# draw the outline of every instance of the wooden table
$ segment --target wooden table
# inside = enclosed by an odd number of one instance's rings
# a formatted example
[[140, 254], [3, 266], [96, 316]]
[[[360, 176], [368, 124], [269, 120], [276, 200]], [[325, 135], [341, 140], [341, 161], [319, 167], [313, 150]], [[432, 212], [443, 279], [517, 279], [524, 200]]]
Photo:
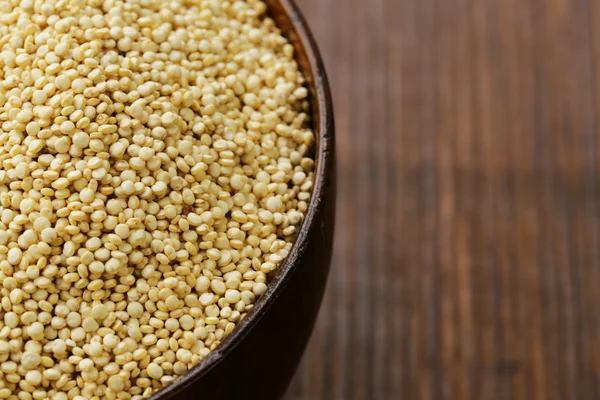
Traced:
[[600, 400], [600, 97], [600, 0], [298, 0], [319, 42], [330, 76], [336, 109], [339, 190], [336, 244], [332, 274], [318, 325], [287, 400], [347, 399]]

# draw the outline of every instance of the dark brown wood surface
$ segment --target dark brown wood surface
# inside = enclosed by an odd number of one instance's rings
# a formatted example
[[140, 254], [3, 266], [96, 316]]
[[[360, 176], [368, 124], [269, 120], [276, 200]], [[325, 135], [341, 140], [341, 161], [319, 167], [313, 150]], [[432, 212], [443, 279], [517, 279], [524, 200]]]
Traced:
[[595, 0], [298, 0], [320, 45], [333, 87], [337, 123], [338, 197], [336, 243], [332, 273], [319, 321], [287, 400], [349, 399], [600, 400], [600, 3]]

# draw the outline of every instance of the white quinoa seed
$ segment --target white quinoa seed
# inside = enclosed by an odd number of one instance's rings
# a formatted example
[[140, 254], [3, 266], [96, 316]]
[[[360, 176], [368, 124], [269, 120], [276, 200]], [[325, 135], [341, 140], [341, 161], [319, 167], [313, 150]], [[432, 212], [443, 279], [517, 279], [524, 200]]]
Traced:
[[313, 185], [315, 162], [309, 155], [316, 138], [307, 125], [308, 93], [289, 44], [268, 16], [263, 1], [109, 0], [10, 0], [0, 6], [0, 120], [4, 141], [0, 149], [0, 296], [3, 313], [0, 324], [0, 398], [65, 400], [146, 398], [188, 371], [221, 343], [267, 290], [271, 276], [286, 257], [306, 212]]

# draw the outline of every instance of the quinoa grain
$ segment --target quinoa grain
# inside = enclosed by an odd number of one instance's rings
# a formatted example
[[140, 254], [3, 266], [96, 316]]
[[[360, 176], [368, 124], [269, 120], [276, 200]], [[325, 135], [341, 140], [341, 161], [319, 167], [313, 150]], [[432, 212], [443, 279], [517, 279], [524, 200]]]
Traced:
[[2, 314], [0, 321], [0, 398], [69, 400], [145, 398], [185, 373], [223, 341], [267, 290], [269, 277], [285, 260], [308, 205], [314, 176], [310, 150], [316, 138], [307, 125], [308, 93], [293, 56], [293, 48], [265, 14], [266, 6], [259, 0], [234, 1], [60, 0], [6, 0], [0, 7], [0, 127], [0, 287]]

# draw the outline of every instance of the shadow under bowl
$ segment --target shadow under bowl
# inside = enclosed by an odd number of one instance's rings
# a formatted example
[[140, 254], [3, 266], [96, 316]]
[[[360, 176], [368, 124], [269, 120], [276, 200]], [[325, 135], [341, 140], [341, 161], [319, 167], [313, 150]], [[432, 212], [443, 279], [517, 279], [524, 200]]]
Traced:
[[332, 103], [326, 73], [316, 45], [301, 14], [292, 0], [266, 0], [270, 16], [295, 48], [297, 63], [307, 80], [312, 108], [311, 122], [317, 138], [315, 150], [316, 163], [314, 188], [308, 211], [292, 250], [269, 285], [267, 292], [260, 298], [255, 307], [222, 343], [184, 376], [152, 396], [150, 400], [233, 399], [276, 399], [283, 396], [298, 365], [314, 326], [327, 280], [333, 243], [335, 187], [334, 152], [334, 124]]

